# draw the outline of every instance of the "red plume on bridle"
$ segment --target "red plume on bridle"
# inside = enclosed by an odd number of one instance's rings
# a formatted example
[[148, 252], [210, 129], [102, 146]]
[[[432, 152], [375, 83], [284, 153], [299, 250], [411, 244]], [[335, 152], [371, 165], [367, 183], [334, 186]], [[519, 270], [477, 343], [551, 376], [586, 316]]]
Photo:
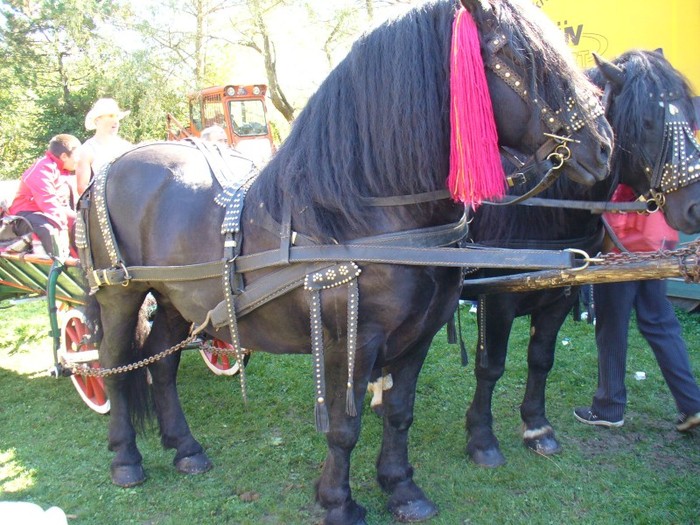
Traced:
[[461, 7], [456, 13], [453, 28], [451, 59], [451, 116], [451, 144], [450, 171], [447, 183], [453, 199], [476, 207], [484, 200], [499, 199], [505, 194], [505, 176], [500, 159], [497, 134], [490, 94], [488, 88], [476, 24], [467, 10]]

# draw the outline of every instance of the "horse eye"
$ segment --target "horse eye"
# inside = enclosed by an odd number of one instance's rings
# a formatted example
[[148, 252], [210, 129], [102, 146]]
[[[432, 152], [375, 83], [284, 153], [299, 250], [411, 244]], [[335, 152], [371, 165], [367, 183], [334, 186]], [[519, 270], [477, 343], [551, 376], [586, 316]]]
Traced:
[[655, 127], [654, 122], [654, 120], [647, 118], [646, 117], [643, 121], [643, 125], [644, 129], [648, 131], [652, 131]]

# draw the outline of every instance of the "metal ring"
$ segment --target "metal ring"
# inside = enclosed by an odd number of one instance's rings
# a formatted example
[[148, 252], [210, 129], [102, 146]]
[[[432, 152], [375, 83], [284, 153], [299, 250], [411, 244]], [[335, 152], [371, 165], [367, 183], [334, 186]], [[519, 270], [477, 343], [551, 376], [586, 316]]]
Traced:
[[561, 144], [556, 147], [554, 151], [559, 154], [563, 157], [564, 161], [566, 161], [570, 159], [572, 155], [572, 153], [569, 147], [565, 144]]
[[[549, 160], [553, 161], [553, 166], [550, 171], [560, 169], [563, 165], [565, 161], [563, 155], [555, 151], [551, 153], [547, 156], [547, 160]], [[558, 162], [558, 164], [555, 163]], [[552, 160], [555, 159], [557, 160]]]
[[665, 205], [665, 194], [659, 191], [654, 190], [656, 189], [652, 189], [651, 188], [650, 193], [652, 196], [653, 201], [655, 201], [658, 207], [657, 209], [663, 208]]
[[121, 282], [122, 286], [126, 287], [129, 285], [131, 278], [127, 268], [123, 262], [120, 262], [120, 265], [124, 272], [125, 279], [122, 283]]
[[580, 249], [569, 248], [564, 250], [566, 252], [577, 254], [582, 256], [585, 263], [583, 266], [572, 268], [568, 271], [574, 272], [578, 272], [584, 270], [588, 268], [592, 262], [600, 262], [600, 259], [595, 259], [590, 257], [587, 252]]

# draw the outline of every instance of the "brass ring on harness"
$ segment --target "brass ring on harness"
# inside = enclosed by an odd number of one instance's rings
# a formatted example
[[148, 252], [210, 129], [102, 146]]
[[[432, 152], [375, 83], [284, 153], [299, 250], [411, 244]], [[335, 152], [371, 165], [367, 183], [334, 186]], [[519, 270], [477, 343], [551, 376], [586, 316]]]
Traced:
[[561, 168], [566, 160], [563, 155], [555, 150], [555, 151], [551, 153], [547, 156], [547, 160], [552, 161], [553, 165], [551, 170], [557, 170]]
[[572, 153], [570, 149], [566, 143], [558, 145], [555, 149], [554, 152], [562, 156], [564, 161], [568, 160], [572, 157]]
[[[652, 189], [650, 191], [652, 198], [648, 200], [647, 208], [649, 213], [654, 213], [658, 211], [665, 206], [665, 194]], [[650, 205], [655, 207], [650, 209]]]

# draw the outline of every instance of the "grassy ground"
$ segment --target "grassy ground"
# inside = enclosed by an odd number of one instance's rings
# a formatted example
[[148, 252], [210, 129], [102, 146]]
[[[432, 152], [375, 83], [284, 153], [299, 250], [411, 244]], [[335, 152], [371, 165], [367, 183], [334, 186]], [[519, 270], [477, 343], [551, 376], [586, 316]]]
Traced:
[[[60, 505], [76, 524], [304, 524], [321, 522], [322, 513], [313, 503], [313, 487], [325, 454], [325, 439], [314, 431], [310, 358], [254, 355], [248, 368], [249, 404], [243, 407], [236, 379], [213, 377], [193, 351], [184, 356], [179, 380], [181, 397], [192, 428], [215, 463], [215, 469], [201, 476], [185, 477], [174, 472], [171, 452], [162, 450], [154, 430], [139, 439], [149, 480], [140, 487], [124, 490], [110, 485], [108, 470], [111, 454], [106, 447], [107, 419], [84, 408], [69, 379], [52, 380], [41, 373], [52, 363], [45, 303], [35, 302], [0, 311], [0, 500], [32, 501], [44, 507]], [[518, 407], [525, 383], [524, 347], [528, 332], [527, 319], [520, 319], [512, 336], [507, 371], [495, 394], [495, 428], [508, 462], [506, 466], [492, 471], [475, 467], [465, 456], [464, 414], [474, 387], [471, 365], [461, 368], [458, 350], [446, 344], [444, 334], [438, 334], [419, 381], [415, 421], [411, 435], [411, 458], [418, 482], [438, 505], [441, 513], [432, 524], [659, 523], [694, 523], [700, 521], [700, 431], [683, 435], [674, 430], [675, 407], [649, 349], [635, 332], [630, 347], [628, 380], [629, 404], [623, 429], [590, 428], [573, 421], [572, 408], [589, 402], [596, 384], [596, 361], [592, 325], [568, 321], [559, 336], [570, 344], [560, 344], [548, 389], [548, 413], [565, 450], [552, 458], [539, 457], [522, 447]], [[374, 479], [374, 462], [381, 433], [380, 422], [373, 414], [365, 414], [361, 439], [353, 456], [352, 487], [355, 499], [368, 508], [368, 524], [393, 523], [384, 506], [386, 501]], [[700, 372], [700, 327], [697, 316], [681, 315], [695, 370]], [[464, 336], [470, 348], [475, 342], [475, 317], [464, 312]], [[634, 371], [646, 371], [647, 380], [634, 381]]]

